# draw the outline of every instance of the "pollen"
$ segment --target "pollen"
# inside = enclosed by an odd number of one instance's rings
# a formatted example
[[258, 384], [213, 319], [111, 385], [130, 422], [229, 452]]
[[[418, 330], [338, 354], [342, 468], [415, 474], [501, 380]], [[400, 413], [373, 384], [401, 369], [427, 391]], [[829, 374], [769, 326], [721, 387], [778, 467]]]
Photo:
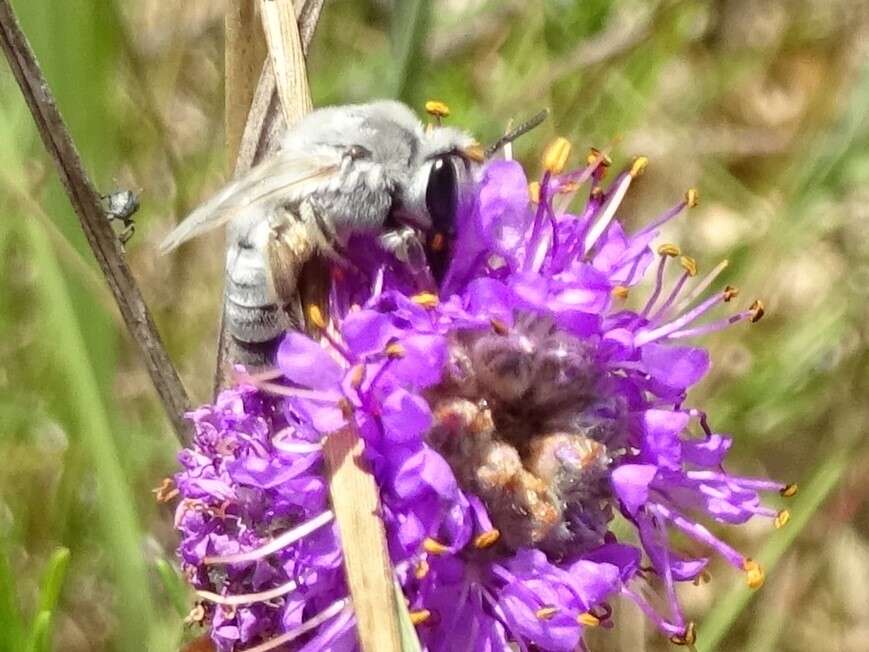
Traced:
[[361, 386], [364, 380], [366, 368], [364, 364], [359, 364], [354, 366], [350, 374], [350, 382], [351, 386], [354, 389], [358, 390]]
[[430, 567], [429, 563], [425, 560], [421, 560], [416, 566], [414, 570], [414, 575], [416, 579], [421, 580], [425, 578], [430, 572]]
[[681, 250], [677, 244], [666, 243], [659, 246], [657, 250], [657, 253], [662, 256], [677, 257], [681, 255]]
[[777, 515], [774, 520], [774, 526], [778, 529], [782, 528], [789, 522], [790, 518], [790, 512], [786, 509], [782, 509]]
[[430, 610], [426, 609], [422, 609], [409, 612], [410, 620], [413, 625], [418, 625], [423, 623], [430, 619], [432, 614]]
[[389, 359], [400, 359], [406, 356], [406, 349], [399, 343], [395, 342], [390, 344], [386, 346], [385, 352]]
[[765, 577], [764, 571], [761, 565], [752, 559], [746, 558], [743, 563], [743, 569], [746, 573], [746, 581], [748, 586], [753, 589], [758, 589], [763, 585]]
[[321, 308], [315, 304], [308, 304], [307, 310], [308, 322], [319, 329], [326, 329], [326, 324]]
[[737, 297], [739, 293], [739, 289], [733, 286], [727, 285], [723, 292], [723, 298], [724, 302], [728, 302]]
[[752, 323], [756, 323], [764, 316], [765, 312], [763, 303], [759, 300], [755, 300], [748, 309], [752, 312], [751, 321]]
[[151, 491], [155, 494], [155, 498], [158, 503], [166, 503], [170, 501], [174, 498], [179, 495], [179, 491], [176, 487], [173, 480], [170, 478], [164, 478], [160, 486]]
[[501, 534], [498, 529], [492, 529], [477, 536], [474, 541], [474, 546], [478, 549], [485, 549], [490, 547], [496, 543], [500, 538]]
[[485, 149], [478, 143], [473, 141], [473, 143], [462, 149], [461, 152], [466, 158], [477, 163], [483, 163], [485, 160]]
[[680, 266], [687, 272], [690, 277], [696, 277], [698, 270], [696, 261], [693, 257], [687, 256], [682, 256], [680, 259]]
[[432, 309], [437, 307], [439, 303], [439, 299], [436, 294], [429, 292], [422, 292], [411, 297], [411, 301], [416, 304], [426, 308]]
[[535, 612], [535, 616], [540, 620], [544, 621], [549, 620], [558, 613], [559, 610], [555, 607], [544, 607], [539, 609]]
[[792, 497], [797, 494], [798, 490], [798, 485], [795, 483], [791, 483], [784, 486], [780, 491], [780, 496], [787, 498]]
[[425, 104], [425, 111], [430, 115], [437, 118], [444, 118], [450, 116], [450, 108], [446, 103], [436, 100], [428, 100]]
[[596, 616], [588, 612], [585, 612], [578, 615], [576, 619], [577, 623], [583, 626], [592, 628], [597, 627], [601, 624], [601, 620]]
[[448, 547], [436, 540], [427, 536], [423, 542], [423, 549], [430, 554], [440, 555], [449, 551]]
[[616, 285], [611, 291], [612, 296], [621, 299], [626, 299], [629, 295], [629, 288], [621, 285]]
[[530, 200], [534, 203], [539, 203], [540, 199], [540, 183], [537, 181], [533, 181], [528, 184], [528, 189]]
[[695, 188], [691, 188], [686, 191], [685, 196], [685, 203], [688, 208], [692, 208], [696, 207], [699, 203], [699, 191]]
[[543, 154], [543, 166], [546, 171], [552, 174], [560, 174], [563, 170], [569, 157], [571, 150], [571, 143], [566, 139], [562, 137], [558, 137], [547, 146]]
[[649, 162], [647, 157], [643, 156], [638, 156], [634, 161], [630, 169], [629, 173], [631, 177], [635, 178], [643, 174]]

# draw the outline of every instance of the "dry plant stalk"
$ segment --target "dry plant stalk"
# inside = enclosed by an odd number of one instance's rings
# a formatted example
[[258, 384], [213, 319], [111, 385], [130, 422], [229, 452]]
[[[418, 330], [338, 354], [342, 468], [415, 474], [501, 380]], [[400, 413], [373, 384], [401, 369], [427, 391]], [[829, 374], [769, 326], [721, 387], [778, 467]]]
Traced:
[[180, 442], [185, 443], [190, 428], [184, 417], [189, 407], [188, 395], [167, 353], [139, 288], [126, 262], [121, 245], [109, 222], [99, 194], [86, 171], [32, 50], [20, 27], [8, 0], [0, 0], [0, 44], [31, 112], [44, 145], [53, 158], [55, 166], [90, 247], [107, 282], [130, 334], [138, 346], [153, 383]]
[[[332, 505], [339, 528], [348, 584], [353, 601], [361, 647], [365, 652], [400, 652], [401, 648], [393, 579], [380, 512], [379, 495], [373, 477], [362, 465], [363, 442], [353, 430], [345, 429], [328, 437], [324, 447], [330, 478]], [[251, 102], [247, 123], [239, 146], [235, 172], [239, 174], [273, 151], [279, 134], [312, 109], [304, 58], [324, 0], [309, 0], [294, 13], [292, 0], [259, 0], [263, 31], [268, 45], [268, 55]], [[221, 328], [217, 374], [217, 387], [223, 386], [231, 371], [232, 344]], [[232, 92], [231, 80], [227, 78], [227, 94]], [[238, 0], [237, 4], [252, 4], [252, 0]]]

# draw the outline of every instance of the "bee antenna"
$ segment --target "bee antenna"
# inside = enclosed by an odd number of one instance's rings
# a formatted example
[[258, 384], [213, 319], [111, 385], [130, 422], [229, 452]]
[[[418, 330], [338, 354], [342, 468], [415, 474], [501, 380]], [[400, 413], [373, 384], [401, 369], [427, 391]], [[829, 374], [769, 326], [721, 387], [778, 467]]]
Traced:
[[544, 109], [532, 117], [506, 133], [485, 149], [485, 157], [489, 158], [503, 147], [542, 124], [549, 115], [549, 109]]

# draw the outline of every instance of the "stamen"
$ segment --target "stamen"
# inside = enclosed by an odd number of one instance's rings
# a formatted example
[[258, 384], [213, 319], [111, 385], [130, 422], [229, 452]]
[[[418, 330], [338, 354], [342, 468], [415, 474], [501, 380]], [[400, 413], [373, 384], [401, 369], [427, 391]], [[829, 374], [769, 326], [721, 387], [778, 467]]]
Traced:
[[743, 563], [743, 569], [746, 573], [746, 581], [749, 587], [753, 589], [758, 589], [763, 585], [765, 578], [765, 574], [761, 565], [752, 559], [746, 558]]
[[782, 509], [784, 510], [779, 511], [774, 520], [774, 525], [777, 530], [783, 527], [789, 522], [790, 518], [790, 512], [786, 509]]
[[664, 273], [666, 264], [668, 257], [665, 247], [671, 246], [675, 247], [675, 245], [662, 245], [657, 251], [661, 255], [656, 274], [656, 279], [654, 288], [640, 314], [642, 318], [646, 318], [660, 295], [663, 285]]
[[535, 204], [539, 204], [540, 200], [540, 183], [537, 181], [533, 181], [528, 184], [529, 199]]
[[544, 607], [539, 609], [535, 612], [535, 616], [540, 620], [545, 621], [549, 620], [559, 612], [558, 608], [549, 606], [551, 607]]
[[765, 312], [763, 303], [759, 300], [756, 300], [750, 305], [749, 309], [752, 313], [751, 322], [756, 323], [764, 316]]
[[151, 491], [155, 494], [155, 498], [158, 503], [166, 503], [178, 496], [180, 492], [175, 485], [173, 479], [169, 478], [164, 478], [160, 486]]
[[411, 301], [415, 304], [427, 308], [432, 309], [438, 306], [439, 302], [439, 299], [437, 295], [430, 292], [423, 292], [412, 296]]
[[698, 271], [697, 266], [696, 260], [692, 257], [688, 256], [682, 256], [680, 259], [680, 266], [687, 272], [690, 277], [695, 277]]
[[206, 556], [202, 562], [207, 565], [226, 564], [233, 564], [257, 560], [279, 551], [310, 534], [333, 520], [334, 516], [333, 511], [326, 511], [304, 523], [286, 532], [263, 545], [253, 550], [228, 555]]
[[745, 558], [737, 551], [713, 535], [705, 526], [691, 521], [681, 514], [658, 503], [649, 506], [652, 510], [684, 532], [699, 541], [708, 545], [714, 549], [732, 565], [737, 568], [744, 568]]
[[423, 549], [430, 554], [440, 555], [449, 552], [449, 548], [431, 537], [426, 537], [423, 543]]
[[699, 203], [699, 191], [695, 188], [689, 188], [685, 194], [685, 201], [688, 208], [692, 208], [696, 207]]
[[421, 580], [425, 578], [429, 574], [430, 570], [430, 566], [427, 560], [424, 559], [419, 561], [414, 570], [414, 575], [416, 579]]
[[[680, 258], [680, 264], [686, 271], [681, 275], [663, 304], [649, 319], [651, 323], [657, 322], [666, 314], [681, 291], [688, 278], [696, 274], [696, 263], [693, 268], [685, 267], [693, 263], [693, 259], [684, 256]], [[692, 275], [692, 268], [694, 272]], [[685, 261], [689, 261], [687, 264]]]
[[268, 640], [263, 643], [253, 647], [245, 649], [239, 652], [266, 652], [298, 638], [308, 632], [315, 629], [325, 622], [336, 616], [349, 607], [349, 599], [345, 598], [339, 600], [307, 620], [296, 628], [279, 636]]
[[490, 322], [492, 328], [495, 333], [503, 336], [509, 334], [509, 327], [505, 323], [500, 320], [493, 318]]
[[421, 624], [429, 620], [432, 615], [431, 611], [427, 609], [419, 609], [421, 610], [410, 611], [409, 614], [411, 622], [414, 626]]
[[741, 321], [750, 320], [756, 314], [752, 310], [746, 310], [717, 321], [701, 326], [693, 328], [679, 330], [672, 333], [667, 336], [668, 339], [676, 339], [693, 337], [707, 334], [719, 331]]
[[340, 399], [341, 394], [334, 390], [316, 390], [294, 387], [290, 387], [273, 383], [263, 382], [255, 384], [258, 388], [266, 392], [277, 395], [292, 398], [297, 398], [325, 402], [334, 402]]
[[647, 166], [649, 161], [647, 157], [643, 156], [638, 156], [634, 161], [630, 169], [629, 175], [634, 178], [641, 176], [644, 172]]
[[587, 165], [591, 166], [594, 165], [598, 165], [601, 167], [610, 167], [612, 163], [612, 159], [604, 152], [594, 147], [591, 147], [586, 158]]
[[616, 298], [623, 299], [627, 299], [629, 295], [629, 287], [619, 285], [614, 287], [611, 292], [611, 295]]
[[349, 375], [350, 381], [350, 385], [354, 390], [358, 391], [362, 385], [364, 381], [366, 373], [366, 366], [363, 364], [356, 364], [351, 370]]
[[496, 543], [500, 538], [501, 535], [499, 529], [492, 529], [477, 536], [474, 541], [474, 546], [478, 549], [485, 549], [490, 547]]
[[544, 151], [542, 161], [544, 170], [554, 175], [560, 174], [564, 169], [571, 151], [571, 143], [566, 139], [562, 137], [558, 137], [548, 145]]
[[392, 360], [401, 359], [406, 356], [406, 351], [403, 345], [397, 342], [394, 342], [386, 346], [385, 351], [388, 358]]
[[309, 323], [315, 325], [318, 329], [325, 330], [326, 328], [326, 322], [319, 306], [315, 304], [309, 304], [306, 311]]
[[425, 110], [428, 114], [439, 118], [448, 117], [450, 114], [449, 106], [444, 102], [436, 100], [428, 100], [425, 104]]
[[672, 635], [669, 639], [674, 645], [683, 646], [693, 646], [696, 641], [696, 629], [693, 622], [689, 622], [683, 633], [676, 635]]
[[701, 280], [697, 284], [679, 304], [676, 309], [676, 312], [681, 312], [694, 302], [711, 284], [723, 271], [730, 263], [726, 259], [722, 261]]
[[583, 251], [586, 255], [592, 248], [609, 225], [625, 196], [634, 178], [632, 174], [624, 174], [615, 182], [616, 186], [612, 194], [606, 201], [604, 205], [600, 216], [592, 226], [585, 238]]
[[729, 285], [725, 287], [724, 292], [723, 298], [724, 302], [729, 302], [735, 298], [739, 295], [739, 289], [733, 286]]
[[724, 292], [709, 298], [698, 306], [680, 317], [658, 328], [651, 330], [642, 330], [638, 332], [635, 341], [635, 346], [639, 347], [645, 344], [665, 337], [675, 332], [694, 321], [714, 306], [723, 301], [727, 301], [734, 296], [731, 288], [726, 288]]
[[791, 483], [784, 486], [779, 492], [782, 497], [788, 498], [792, 497], [797, 494], [798, 490], [798, 484], [794, 483]]
[[206, 613], [204, 606], [200, 603], [197, 603], [191, 610], [183, 620], [184, 624], [188, 625], [199, 624], [205, 619]]
[[296, 590], [298, 584], [294, 581], [289, 581], [279, 586], [262, 592], [248, 594], [222, 595], [213, 592], [201, 590], [196, 591], [197, 595], [206, 600], [217, 604], [229, 606], [236, 606], [250, 604], [258, 602], [264, 602], [279, 597]]
[[588, 612], [585, 612], [578, 615], [576, 619], [577, 623], [583, 626], [592, 628], [597, 627], [601, 624], [601, 620], [596, 616]]

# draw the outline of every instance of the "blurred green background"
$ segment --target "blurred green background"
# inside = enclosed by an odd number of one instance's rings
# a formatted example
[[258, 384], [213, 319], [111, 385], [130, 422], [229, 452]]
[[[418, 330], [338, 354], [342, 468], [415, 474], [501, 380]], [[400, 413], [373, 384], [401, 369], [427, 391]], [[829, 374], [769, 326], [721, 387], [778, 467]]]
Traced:
[[[762, 296], [768, 309], [766, 319], [706, 338], [717, 364], [691, 400], [709, 410], [715, 428], [737, 435], [730, 470], [801, 483], [786, 529], [755, 523], [726, 534], [741, 550], [767, 564], [767, 584], [752, 594], [739, 573], [715, 564], [710, 584], [683, 587], [683, 598], [699, 627], [698, 650], [869, 650], [869, 439], [869, 331], [869, 4], [864, 0], [438, 0], [328, 0], [308, 63], [315, 106], [394, 95], [419, 108], [430, 97], [449, 102], [452, 122], [490, 140], [509, 121], [551, 106], [553, 117], [515, 150], [535, 170], [543, 144], [557, 134], [572, 139], [579, 157], [589, 145], [614, 146], [616, 166], [644, 153], [652, 160], [622, 215], [635, 225], [676, 203], [689, 185], [700, 187], [703, 202], [666, 232], [706, 270], [728, 257], [725, 281], [741, 287], [743, 304]], [[7, 650], [173, 650], [197, 632], [181, 625], [191, 603], [173, 567], [172, 511], [156, 504], [151, 489], [174, 470], [177, 445], [43, 150], [5, 61], [0, 70], [0, 648]], [[223, 1], [18, 0], [14, 3], [85, 160], [101, 191], [123, 186], [141, 192], [142, 207], [127, 256], [195, 402], [210, 398], [223, 264], [218, 234], [164, 260], [155, 246], [176, 220], [221, 183], [225, 166], [223, 120]], [[617, 629], [590, 640], [592, 650], [658, 650], [670, 647], [632, 608], [619, 609]]]

